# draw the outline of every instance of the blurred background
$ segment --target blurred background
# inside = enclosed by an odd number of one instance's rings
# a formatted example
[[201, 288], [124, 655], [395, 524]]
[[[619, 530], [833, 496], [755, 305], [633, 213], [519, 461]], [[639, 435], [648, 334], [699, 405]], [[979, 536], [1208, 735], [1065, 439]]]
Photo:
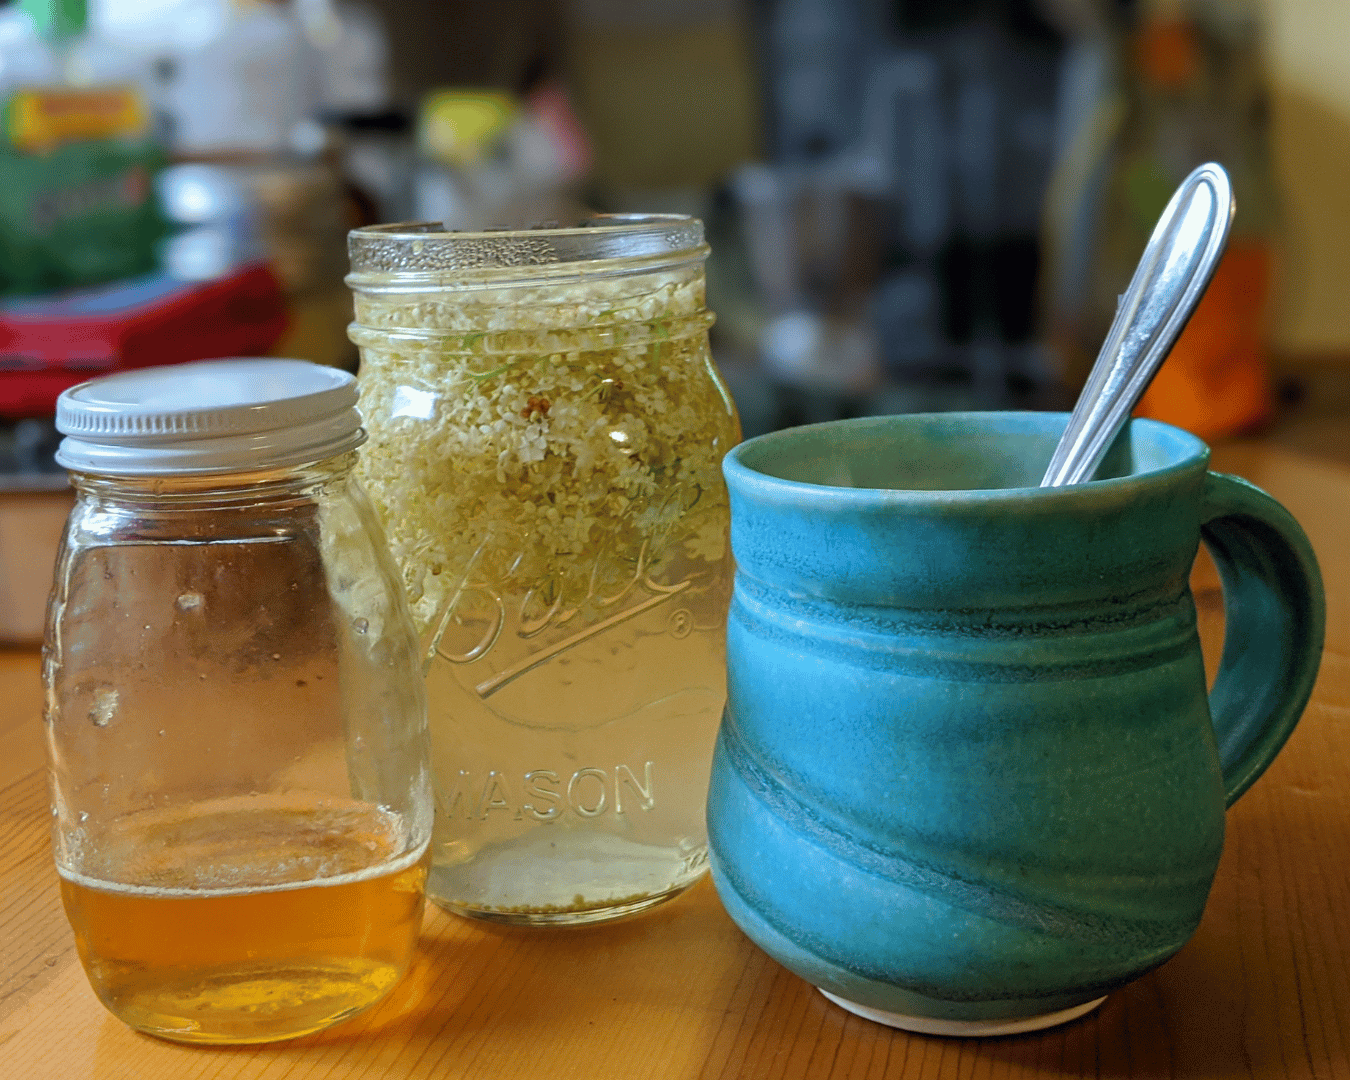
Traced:
[[1140, 408], [1212, 440], [1264, 431], [1350, 458], [1339, 423], [1350, 403], [1350, 5], [1328, 0], [14, 0], [0, 7], [0, 639], [21, 635], [14, 579], [35, 578], [41, 598], [66, 503], [50, 417], [59, 390], [106, 370], [227, 355], [275, 353], [353, 368], [345, 232], [375, 221], [435, 220], [457, 229], [571, 220], [591, 210], [694, 213], [707, 223], [714, 352], [738, 401], [746, 434], [837, 417], [922, 410], [1068, 407], [1084, 379], [1153, 224], [1174, 188], [1196, 163], [1218, 159], [1233, 176], [1239, 207], [1232, 243], [1204, 303]]

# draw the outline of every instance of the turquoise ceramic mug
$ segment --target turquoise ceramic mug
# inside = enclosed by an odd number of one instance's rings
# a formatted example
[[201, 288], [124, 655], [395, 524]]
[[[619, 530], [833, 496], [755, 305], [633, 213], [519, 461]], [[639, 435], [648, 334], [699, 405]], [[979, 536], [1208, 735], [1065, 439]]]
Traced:
[[[1323, 640], [1324, 602], [1316, 560], [1302, 529], [1276, 501], [1240, 479], [1208, 472], [1208, 448], [1183, 430], [1134, 420], [1093, 483], [1055, 490], [1035, 487], [1065, 422], [1064, 415], [991, 413], [877, 417], [782, 431], [745, 442], [725, 458], [737, 575], [728, 629], [728, 701], [716, 750], [708, 809], [714, 882], [730, 915], [767, 953], [855, 1012], [913, 1030], [974, 1035], [1030, 1030], [1073, 1018], [1175, 953], [1197, 928], [1222, 849], [1225, 809], [1263, 772], [1291, 732], [1313, 688]], [[1188, 575], [1202, 538], [1221, 571], [1226, 609], [1226, 644], [1213, 693], [1208, 696]]]

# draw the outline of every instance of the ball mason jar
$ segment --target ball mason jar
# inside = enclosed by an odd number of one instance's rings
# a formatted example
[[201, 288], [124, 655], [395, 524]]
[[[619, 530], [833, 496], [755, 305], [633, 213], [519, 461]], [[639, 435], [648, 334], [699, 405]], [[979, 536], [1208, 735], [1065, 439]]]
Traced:
[[370, 438], [358, 465], [402, 572], [423, 651], [438, 805], [428, 895], [462, 914], [518, 923], [588, 923], [637, 911], [685, 890], [706, 870], [704, 808], [713, 742], [725, 697], [724, 626], [731, 585], [727, 498], [719, 462], [740, 436], [736, 411], [709, 353], [703, 265], [707, 252], [700, 221], [682, 217], [599, 217], [577, 227], [451, 234], [431, 223], [354, 230], [349, 240], [356, 318], [350, 332], [361, 352], [361, 409]]
[[68, 389], [58, 403], [59, 461], [70, 470], [77, 497], [57, 559], [43, 664], [54, 849], [64, 904], [89, 981], [104, 1004], [127, 1024], [160, 1037], [196, 1043], [262, 1042], [309, 1033], [344, 1019], [380, 1000], [406, 972], [420, 927], [432, 814], [423, 689], [406, 601], [374, 515], [350, 473], [361, 436], [352, 376], [299, 361], [241, 359], [128, 372]]

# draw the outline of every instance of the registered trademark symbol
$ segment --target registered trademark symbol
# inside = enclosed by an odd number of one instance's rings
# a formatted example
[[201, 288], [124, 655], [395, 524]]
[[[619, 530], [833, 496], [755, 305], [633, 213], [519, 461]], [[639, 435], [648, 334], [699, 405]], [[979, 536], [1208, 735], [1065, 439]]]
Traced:
[[668, 621], [668, 628], [671, 635], [678, 639], [687, 637], [693, 631], [693, 615], [688, 609], [681, 608], [672, 612]]

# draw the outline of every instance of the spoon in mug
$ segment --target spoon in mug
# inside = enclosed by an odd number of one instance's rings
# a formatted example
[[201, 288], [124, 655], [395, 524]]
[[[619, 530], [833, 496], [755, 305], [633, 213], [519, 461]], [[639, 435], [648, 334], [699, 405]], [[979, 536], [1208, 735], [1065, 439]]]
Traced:
[[1157, 223], [1124, 296], [1089, 377], [1039, 486], [1050, 487], [1081, 483], [1090, 480], [1189, 319], [1204, 292], [1225, 249], [1235, 206], [1228, 174], [1215, 162], [1197, 167], [1177, 189]]

